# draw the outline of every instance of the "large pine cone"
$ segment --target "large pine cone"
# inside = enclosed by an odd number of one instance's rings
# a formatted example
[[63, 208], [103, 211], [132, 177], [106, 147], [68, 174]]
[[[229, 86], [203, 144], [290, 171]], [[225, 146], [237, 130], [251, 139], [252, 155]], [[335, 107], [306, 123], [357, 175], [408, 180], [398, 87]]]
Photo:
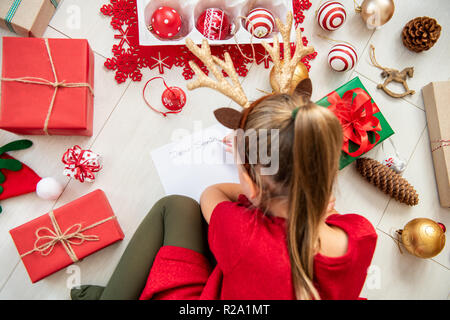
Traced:
[[408, 22], [403, 29], [402, 36], [403, 44], [409, 49], [416, 52], [421, 52], [429, 49], [436, 43], [440, 36], [441, 31], [441, 27], [434, 18], [426, 17], [418, 17]]
[[411, 206], [417, 205], [419, 200], [418, 194], [409, 182], [390, 168], [373, 159], [367, 158], [359, 158], [356, 162], [356, 170], [371, 183], [376, 186], [382, 191], [398, 201]]

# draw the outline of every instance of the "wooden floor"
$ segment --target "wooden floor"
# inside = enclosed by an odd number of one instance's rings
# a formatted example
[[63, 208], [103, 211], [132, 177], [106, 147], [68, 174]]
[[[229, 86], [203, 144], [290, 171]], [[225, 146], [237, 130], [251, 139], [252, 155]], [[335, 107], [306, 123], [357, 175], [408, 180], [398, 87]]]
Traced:
[[[42, 176], [53, 176], [65, 185], [64, 194], [55, 202], [41, 200], [33, 193], [2, 202], [3, 212], [0, 216], [0, 299], [69, 299], [69, 290], [79, 274], [81, 283], [102, 285], [106, 283], [133, 233], [150, 208], [164, 193], [150, 155], [152, 150], [170, 142], [173, 130], [181, 128], [193, 131], [193, 121], [201, 121], [204, 128], [214, 124], [212, 109], [230, 104], [230, 100], [208, 89], [201, 89], [188, 93], [188, 104], [181, 114], [164, 119], [149, 109], [144, 102], [141, 94], [144, 83], [127, 81], [119, 86], [114, 79], [114, 74], [103, 66], [106, 58], [111, 56], [111, 48], [115, 41], [109, 18], [102, 16], [98, 10], [107, 0], [63, 0], [44, 37], [63, 38], [87, 38], [95, 53], [95, 105], [94, 134], [91, 138], [28, 136], [34, 143], [33, 149], [13, 153], [16, 157], [29, 165]], [[342, 0], [349, 13], [345, 26], [336, 32], [326, 33], [320, 29], [313, 16], [319, 1], [313, 1], [313, 6], [306, 14], [305, 33], [319, 54], [312, 64], [311, 77], [314, 84], [313, 98], [317, 100], [355, 76], [359, 76], [396, 133], [392, 138], [400, 153], [408, 162], [404, 176], [413, 184], [420, 195], [420, 205], [411, 208], [393, 201], [363, 180], [351, 165], [340, 172], [337, 195], [337, 209], [342, 213], [359, 213], [368, 218], [376, 227], [379, 237], [374, 259], [362, 295], [372, 299], [448, 299], [450, 290], [450, 244], [436, 258], [422, 260], [406, 254], [401, 254], [393, 237], [395, 230], [401, 228], [410, 220], [417, 217], [428, 217], [450, 226], [450, 211], [439, 206], [421, 88], [431, 81], [449, 80], [450, 74], [450, 1], [397, 0], [395, 15], [389, 23], [377, 31], [367, 29], [358, 15], [354, 14], [352, 0]], [[126, 235], [123, 241], [84, 259], [76, 265], [60, 271], [35, 284], [31, 283], [9, 234], [9, 230], [98, 188], [104, 189]], [[104, 168], [93, 185], [70, 180], [62, 175], [63, 165], [60, 160], [65, 150], [76, 144], [91, 149], [104, 157]], [[425, 15], [436, 18], [443, 27], [443, 32], [439, 41], [430, 51], [418, 54], [409, 51], [403, 47], [400, 37], [401, 29], [412, 18]], [[400, 69], [410, 66], [415, 68], [414, 78], [409, 81], [411, 88], [417, 91], [416, 95], [401, 99], [392, 99], [377, 89], [376, 85], [381, 82], [380, 71], [369, 64], [368, 44], [374, 44], [379, 64]], [[353, 43], [359, 54], [359, 62], [354, 70], [346, 73], [332, 72], [327, 64], [327, 55], [332, 43], [317, 36], [319, 34]], [[261, 95], [257, 89], [269, 91], [268, 69], [254, 65], [246, 78], [242, 78], [244, 88], [252, 100]], [[168, 83], [186, 88], [186, 82], [177, 67], [163, 74]], [[20, 137], [2, 130], [0, 134], [0, 146]], [[81, 23], [78, 29], [68, 22], [74, 10], [80, 10]], [[381, 160], [384, 153], [380, 146], [368, 155]], [[143, 81], [157, 74], [157, 69], [143, 71]], [[384, 143], [384, 152], [392, 152], [391, 144]], [[158, 104], [159, 97], [155, 94], [149, 100]], [[15, 36], [1, 29], [0, 36]]]

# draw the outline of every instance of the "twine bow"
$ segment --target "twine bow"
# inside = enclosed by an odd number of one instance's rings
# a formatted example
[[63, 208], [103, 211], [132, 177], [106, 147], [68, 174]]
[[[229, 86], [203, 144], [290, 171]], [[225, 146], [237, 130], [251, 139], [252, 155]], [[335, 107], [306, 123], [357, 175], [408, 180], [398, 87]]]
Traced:
[[70, 88], [87, 87], [92, 95], [94, 95], [93, 89], [89, 83], [66, 83], [65, 80], [59, 81], [56, 72], [55, 67], [51, 53], [49, 44], [48, 39], [43, 39], [47, 50], [48, 55], [54, 78], [54, 82], [47, 79], [36, 77], [2, 78], [1, 79], [2, 81], [15, 82], [40, 85], [44, 85], [53, 87], [54, 89], [53, 95], [48, 109], [43, 128], [44, 135], [49, 135], [48, 130], [48, 126], [54, 105], [55, 99], [59, 88]]
[[102, 166], [99, 164], [98, 159], [99, 156], [90, 150], [82, 150], [80, 146], [77, 145], [72, 148], [68, 149], [64, 154], [62, 158], [62, 162], [66, 165], [66, 171], [73, 177], [81, 182], [87, 181], [91, 181], [95, 180], [95, 173], [101, 170]]
[[[43, 256], [48, 256], [53, 250], [55, 246], [59, 243], [61, 244], [73, 262], [79, 261], [79, 260], [71, 245], [80, 245], [87, 241], [98, 241], [101, 239], [96, 235], [86, 235], [82, 233], [85, 231], [91, 229], [110, 220], [117, 218], [112, 216], [84, 228], [83, 229], [80, 223], [75, 224], [69, 227], [63, 232], [57, 222], [53, 210], [49, 214], [52, 223], [53, 229], [46, 227], [41, 227], [36, 230], [35, 234], [36, 238], [33, 249], [21, 255], [21, 258], [38, 251]], [[45, 232], [45, 234], [41, 233]]]
[[[342, 150], [352, 157], [357, 157], [370, 150], [377, 144], [380, 139], [379, 131], [381, 131], [381, 126], [379, 120], [373, 115], [379, 111], [376, 104], [371, 102], [371, 98], [361, 87], [346, 91], [341, 98], [335, 90], [327, 96], [327, 101], [331, 104], [328, 108], [335, 114], [340, 121], [343, 129], [344, 141]], [[355, 151], [350, 153], [350, 140], [360, 147]], [[375, 136], [375, 141], [373, 144], [369, 140], [368, 132], [372, 132]], [[354, 98], [352, 96], [356, 94]]]

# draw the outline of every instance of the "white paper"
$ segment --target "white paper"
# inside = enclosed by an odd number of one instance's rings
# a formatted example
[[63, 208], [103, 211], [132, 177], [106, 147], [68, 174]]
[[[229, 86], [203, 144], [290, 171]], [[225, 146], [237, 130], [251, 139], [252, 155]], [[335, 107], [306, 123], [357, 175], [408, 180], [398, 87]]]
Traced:
[[184, 195], [192, 198], [198, 201], [202, 193], [208, 186], [219, 183], [239, 183], [237, 168], [233, 161], [233, 156], [225, 151], [225, 146], [222, 141], [225, 136], [230, 133], [230, 130], [218, 124], [211, 127], [188, 136], [184, 137], [179, 141], [164, 146], [153, 151], [151, 155], [162, 184], [167, 195]]

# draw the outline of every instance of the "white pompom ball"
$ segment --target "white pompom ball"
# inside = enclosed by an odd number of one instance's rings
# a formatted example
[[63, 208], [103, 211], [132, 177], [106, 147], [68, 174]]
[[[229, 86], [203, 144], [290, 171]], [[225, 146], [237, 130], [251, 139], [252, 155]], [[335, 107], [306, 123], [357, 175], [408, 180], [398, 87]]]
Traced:
[[38, 183], [36, 187], [36, 194], [41, 198], [47, 200], [56, 200], [61, 194], [63, 190], [63, 188], [61, 184], [55, 179], [51, 177], [48, 177], [41, 179]]

